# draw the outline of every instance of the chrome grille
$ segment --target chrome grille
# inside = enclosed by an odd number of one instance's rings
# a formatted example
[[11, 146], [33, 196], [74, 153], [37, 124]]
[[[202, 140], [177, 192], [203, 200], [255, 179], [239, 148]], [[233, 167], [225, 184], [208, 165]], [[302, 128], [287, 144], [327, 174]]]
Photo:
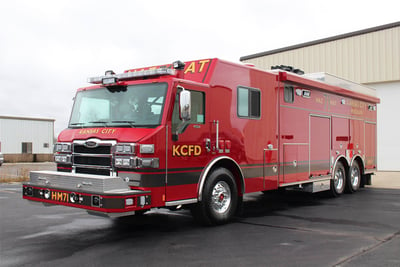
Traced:
[[72, 148], [72, 155], [73, 169], [75, 173], [95, 174], [100, 175], [106, 175], [110, 176], [113, 172], [113, 159], [112, 148], [116, 141], [105, 141], [97, 139], [90, 139], [88, 140], [78, 140], [74, 141]]

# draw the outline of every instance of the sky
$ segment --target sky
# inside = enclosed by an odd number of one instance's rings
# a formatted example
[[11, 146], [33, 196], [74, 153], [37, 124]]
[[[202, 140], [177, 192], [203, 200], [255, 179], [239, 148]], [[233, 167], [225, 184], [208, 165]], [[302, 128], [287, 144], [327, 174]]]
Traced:
[[55, 119], [55, 135], [67, 127], [76, 89], [88, 86], [87, 77], [103, 75], [105, 70], [114, 70], [117, 74], [129, 69], [171, 63], [177, 60], [185, 61], [215, 57], [239, 63], [240, 57], [359, 30], [400, 21], [398, 0], [363, 1], [341, 0], [330, 1], [316, 0], [279, 1], [259, 0], [203, 0], [199, 1], [181, 0], [56, 0], [14, 0], [10, 1], [0, 0], [0, 115], [8, 116], [34, 117]]

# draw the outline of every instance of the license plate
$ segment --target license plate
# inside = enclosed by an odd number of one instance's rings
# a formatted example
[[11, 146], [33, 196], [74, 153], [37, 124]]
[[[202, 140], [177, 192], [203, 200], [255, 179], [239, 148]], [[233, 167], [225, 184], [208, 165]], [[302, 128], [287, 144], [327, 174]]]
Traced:
[[69, 203], [70, 202], [70, 198], [69, 193], [65, 192], [54, 191], [50, 191], [50, 199], [54, 201]]

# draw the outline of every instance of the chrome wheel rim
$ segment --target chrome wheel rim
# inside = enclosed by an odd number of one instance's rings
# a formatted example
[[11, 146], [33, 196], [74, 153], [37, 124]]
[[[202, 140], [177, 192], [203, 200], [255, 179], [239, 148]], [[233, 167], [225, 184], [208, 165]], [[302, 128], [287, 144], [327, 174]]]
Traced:
[[351, 173], [351, 184], [353, 188], [356, 188], [358, 186], [360, 179], [360, 173], [358, 169], [359, 168], [352, 168]]
[[216, 183], [212, 191], [211, 200], [211, 206], [213, 210], [217, 213], [223, 213], [227, 211], [230, 206], [231, 200], [231, 191], [229, 185], [224, 181], [218, 181], [220, 182]]
[[334, 185], [336, 189], [336, 191], [340, 191], [339, 192], [342, 190], [344, 182], [344, 174], [343, 170], [339, 168], [335, 173], [334, 180]]

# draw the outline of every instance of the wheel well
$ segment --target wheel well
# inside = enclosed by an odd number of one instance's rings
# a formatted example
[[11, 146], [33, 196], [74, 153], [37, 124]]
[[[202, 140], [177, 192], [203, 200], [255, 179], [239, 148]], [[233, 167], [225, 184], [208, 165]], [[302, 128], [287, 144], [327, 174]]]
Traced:
[[211, 167], [210, 173], [217, 168], [221, 167], [225, 168], [230, 171], [233, 175], [237, 186], [239, 196], [242, 196], [244, 193], [244, 182], [242, 173], [240, 169], [236, 163], [228, 159], [221, 159], [220, 161], [216, 162], [212, 168]]
[[363, 161], [360, 156], [356, 156], [353, 160], [352, 162], [356, 161], [358, 163], [361, 173], [361, 175], [364, 175], [364, 165]]
[[[366, 176], [364, 173], [364, 163], [361, 157], [359, 156], [355, 156], [351, 162], [351, 164], [355, 161], [358, 163], [360, 170], [361, 174], [361, 178], [360, 187], [363, 187], [366, 183]], [[345, 157], [341, 157], [335, 162], [339, 162], [340, 161], [343, 165], [345, 169], [346, 173], [347, 176], [349, 172], [350, 166], [349, 164]], [[336, 166], [336, 163], [335, 164]]]
[[334, 168], [336, 165], [336, 163], [339, 162], [341, 162], [345, 169], [346, 174], [346, 176], [349, 170], [349, 164], [345, 157], [339, 157], [341, 158], [337, 159], [337, 162], [336, 161]]
[[243, 175], [238, 164], [232, 159], [228, 157], [220, 157], [222, 158], [217, 158], [210, 162], [206, 168], [203, 171], [200, 177], [198, 188], [198, 200], [201, 201], [203, 188], [205, 181], [209, 175], [211, 173], [216, 169], [221, 167], [225, 168], [231, 172], [234, 177], [239, 197], [242, 197], [244, 193], [245, 189], [244, 180]]

